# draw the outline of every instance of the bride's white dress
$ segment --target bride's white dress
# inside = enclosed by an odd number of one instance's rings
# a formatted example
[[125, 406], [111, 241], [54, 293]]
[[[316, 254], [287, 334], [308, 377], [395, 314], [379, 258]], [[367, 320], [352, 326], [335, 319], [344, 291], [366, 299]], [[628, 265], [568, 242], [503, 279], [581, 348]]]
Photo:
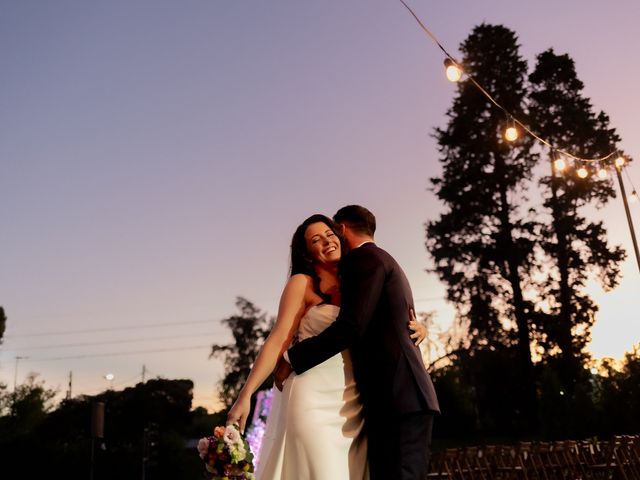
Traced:
[[[367, 452], [366, 439], [363, 434], [362, 408], [354, 380], [349, 352], [345, 351], [300, 375], [292, 374], [286, 381], [282, 392], [275, 390], [271, 411], [268, 418], [256, 474], [257, 480], [368, 480]], [[297, 336], [300, 340], [317, 335], [334, 321], [340, 308], [329, 304], [320, 304], [310, 308], [301, 321]]]

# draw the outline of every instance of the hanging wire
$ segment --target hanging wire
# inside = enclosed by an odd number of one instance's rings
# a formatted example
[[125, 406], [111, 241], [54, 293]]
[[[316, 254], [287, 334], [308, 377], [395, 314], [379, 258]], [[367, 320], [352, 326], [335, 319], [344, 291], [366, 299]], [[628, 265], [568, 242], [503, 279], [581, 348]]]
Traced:
[[562, 149], [555, 147], [548, 141], [537, 134], [530, 128], [517, 118], [509, 111], [493, 98], [493, 96], [476, 81], [472, 76], [465, 72], [461, 65], [443, 46], [432, 32], [427, 28], [410, 7], [406, 4], [404, 0], [399, 0], [411, 14], [423, 30], [436, 44], [444, 53], [444, 54], [456, 64], [460, 70], [466, 73], [467, 77], [495, 106], [501, 110], [525, 131], [534, 138], [551, 149], [556, 151], [576, 161], [587, 163], [605, 162], [618, 153], [617, 150], [599, 158], [582, 158]]
[[626, 164], [623, 169], [632, 188], [633, 193], [634, 192], [638, 192], [637, 191], [634, 185], [628, 172], [628, 167], [627, 169]]
[[19, 346], [5, 349], [4, 351], [22, 351], [45, 350], [82, 347], [120, 344], [131, 343], [146, 342], [160, 340], [168, 340], [190, 338], [201, 338], [206, 335], [210, 336], [215, 335], [215, 332], [208, 331], [204, 332], [182, 335], [152, 336], [112, 340], [89, 342], [53, 344], [30, 346]]
[[211, 349], [211, 345], [195, 345], [190, 346], [171, 348], [165, 348], [142, 350], [114, 352], [88, 354], [83, 354], [42, 358], [37, 358], [31, 359], [28, 361], [34, 363], [37, 362], [45, 362], [61, 360], [106, 357], [121, 357], [131, 355], [171, 352], [184, 351], [190, 351], [200, 349]]
[[175, 326], [181, 326], [193, 324], [214, 323], [214, 320], [195, 320], [197, 321], [175, 322], [171, 322], [151, 323], [125, 326], [97, 328], [83, 329], [60, 331], [39, 332], [35, 333], [11, 334], [6, 336], [6, 338], [14, 339], [15, 338], [60, 335], [70, 335], [101, 332], [125, 330], [143, 329], [148, 328]]

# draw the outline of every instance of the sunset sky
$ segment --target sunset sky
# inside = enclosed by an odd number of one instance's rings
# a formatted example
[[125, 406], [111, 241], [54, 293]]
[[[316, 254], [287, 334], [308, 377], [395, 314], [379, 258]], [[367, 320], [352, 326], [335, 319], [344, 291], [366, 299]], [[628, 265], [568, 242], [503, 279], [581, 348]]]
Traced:
[[[211, 343], [227, 343], [231, 337], [218, 320], [235, 313], [235, 296], [242, 295], [273, 316], [288, 272], [288, 246], [295, 226], [317, 211], [331, 215], [344, 204], [358, 203], [369, 207], [378, 217], [377, 242], [395, 256], [410, 278], [418, 310], [435, 312], [440, 329], [452, 324], [453, 308], [444, 301], [444, 285], [426, 270], [430, 264], [424, 245], [424, 222], [437, 218], [443, 207], [428, 189], [428, 179], [441, 173], [433, 130], [444, 125], [456, 88], [444, 78], [441, 53], [398, 0], [256, 1], [190, 0], [19, 0], [0, 5], [0, 302], [9, 317], [4, 342], [0, 349], [0, 381], [12, 386], [33, 372], [63, 396], [72, 370], [74, 395], [135, 385], [145, 367], [147, 377], [188, 378], [195, 380], [195, 404], [215, 409], [222, 362], [208, 358]], [[551, 47], [571, 56], [596, 110], [604, 110], [622, 138], [621, 149], [640, 160], [638, 129], [640, 58], [634, 51], [640, 43], [640, 6], [637, 1], [415, 1], [408, 3], [451, 53], [479, 23], [501, 24], [517, 32], [522, 54], [532, 68], [535, 55]], [[604, 208], [586, 210], [588, 219], [604, 219], [611, 243], [623, 245], [628, 254], [619, 288], [605, 294], [595, 282], [588, 288], [601, 307], [589, 349], [595, 356], [620, 358], [640, 340], [640, 278], [620, 197]], [[632, 181], [640, 188], [640, 168], [637, 161], [628, 170]], [[634, 223], [640, 229], [640, 204], [631, 205]]]

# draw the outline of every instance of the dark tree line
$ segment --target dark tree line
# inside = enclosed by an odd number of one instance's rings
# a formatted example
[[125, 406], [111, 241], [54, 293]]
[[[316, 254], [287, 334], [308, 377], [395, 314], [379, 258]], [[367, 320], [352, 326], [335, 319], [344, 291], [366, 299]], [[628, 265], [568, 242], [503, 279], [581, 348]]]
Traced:
[[627, 353], [620, 366], [606, 361], [597, 373], [584, 372], [585, 379], [577, 383], [576, 388], [582, 390], [580, 395], [560, 395], [561, 387], [553, 370], [543, 365], [536, 369], [537, 381], [539, 423], [535, 432], [523, 432], [513, 417], [517, 407], [517, 398], [513, 393], [513, 388], [520, 380], [517, 369], [500, 353], [492, 355], [485, 350], [476, 355], [466, 351], [456, 355], [451, 363], [431, 371], [443, 412], [436, 420], [434, 427], [434, 440], [436, 446], [488, 443], [511, 443], [523, 439], [541, 439], [552, 440], [581, 439], [597, 437], [607, 439], [614, 435], [637, 434], [640, 430], [640, 418], [637, 414], [640, 404], [640, 348], [636, 348], [633, 352]]
[[[147, 480], [200, 478], [204, 473], [203, 466], [195, 448], [189, 441], [211, 434], [214, 426], [226, 424], [226, 408], [211, 415], [203, 408], [192, 409], [193, 381], [154, 379], [120, 391], [108, 390], [96, 396], [81, 396], [63, 401], [54, 407], [53, 402], [56, 392], [48, 387], [33, 374], [13, 392], [0, 387], [0, 461], [5, 471], [25, 472], [25, 479], [45, 475], [57, 478], [84, 479], [89, 477], [92, 446], [92, 403], [104, 402], [104, 439], [94, 439], [94, 476], [96, 480], [111, 478], [140, 479], [144, 467]], [[236, 304], [238, 313], [220, 321], [229, 328], [234, 340], [231, 345], [214, 345], [212, 355], [221, 355], [225, 365], [225, 375], [220, 384], [220, 395], [227, 407], [233, 403], [249, 372], [256, 355], [269, 332], [273, 321], [248, 300], [238, 297]], [[266, 381], [265, 388], [271, 385]]]
[[13, 393], [4, 394], [0, 400], [0, 461], [4, 472], [13, 471], [22, 478], [36, 478], [44, 476], [53, 478], [84, 479], [89, 478], [92, 446], [92, 403], [104, 402], [104, 437], [94, 441], [94, 476], [96, 480], [117, 478], [136, 480], [142, 477], [143, 469], [148, 480], [199, 478], [203, 473], [203, 466], [193, 445], [189, 446], [186, 441], [210, 434], [213, 426], [224, 421], [222, 417], [207, 415], [203, 409], [192, 410], [192, 380], [153, 379], [122, 391], [108, 390], [94, 397], [81, 396], [63, 401], [54, 409], [50, 399], [56, 394], [33, 376]]
[[[448, 300], [455, 304], [457, 320], [469, 330], [452, 365], [435, 375], [466, 391], [462, 397], [471, 405], [476, 434], [512, 436], [535, 435], [558, 429], [578, 414], [595, 411], [598, 386], [587, 366], [590, 358], [586, 349], [598, 307], [584, 289], [589, 278], [595, 277], [606, 290], [617, 286], [625, 251], [607, 242], [607, 233], [602, 223], [588, 220], [581, 211], [586, 205], [604, 206], [615, 194], [611, 179], [577, 178], [574, 173], [563, 174], [555, 171], [551, 165], [556, 152], [525, 135], [511, 144], [501, 135], [509, 120], [473, 83], [462, 81], [448, 114], [448, 124], [435, 132], [439, 147], [442, 176], [431, 179], [432, 189], [445, 206], [444, 214], [426, 225], [426, 246], [434, 261], [434, 270], [446, 285]], [[595, 113], [569, 56], [547, 50], [538, 56], [532, 73], [521, 56], [515, 33], [503, 26], [483, 24], [475, 28], [461, 46], [463, 68], [504, 107], [556, 147], [584, 158], [599, 158], [615, 150], [620, 139], [603, 112]]]
[[[192, 409], [193, 382], [189, 380], [152, 379], [121, 391], [108, 390], [96, 396], [81, 396], [64, 400], [54, 407], [55, 391], [46, 387], [34, 373], [14, 391], [9, 391], [4, 385], [0, 386], [0, 462], [4, 471], [24, 472], [24, 479], [43, 475], [55, 478], [84, 479], [89, 477], [92, 446], [92, 403], [104, 402], [104, 438], [94, 440], [94, 478], [98, 480], [110, 478], [141, 479], [143, 469], [148, 480], [200, 478], [204, 473], [203, 466], [194, 445], [189, 445], [188, 441], [210, 435], [214, 426], [226, 424], [226, 409], [210, 415], [204, 408]], [[272, 320], [246, 299], [238, 298], [236, 304], [240, 312], [220, 321], [229, 328], [234, 340], [232, 344], [214, 346], [212, 354], [221, 354], [225, 365], [225, 375], [220, 384], [220, 395], [227, 406], [232, 403], [243, 384], [260, 347], [269, 333]], [[0, 315], [0, 327], [4, 326], [4, 316]]]

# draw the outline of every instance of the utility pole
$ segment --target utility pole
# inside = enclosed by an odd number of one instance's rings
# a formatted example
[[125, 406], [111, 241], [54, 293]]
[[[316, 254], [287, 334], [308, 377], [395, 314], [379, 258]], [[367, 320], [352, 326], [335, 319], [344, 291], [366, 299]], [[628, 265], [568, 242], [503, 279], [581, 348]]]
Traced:
[[623, 182], [621, 172], [622, 166], [616, 165], [615, 169], [617, 176], [620, 188], [628, 223], [633, 245], [638, 266], [640, 272], [640, 255], [637, 241], [632, 220], [628, 204], [628, 202]]
[[14, 386], [13, 390], [14, 394], [15, 394], [17, 386], [17, 380], [18, 366], [19, 360], [25, 359], [29, 358], [25, 356], [16, 356], [15, 358], [15, 362], [14, 381]]
[[146, 367], [143, 363], [142, 370], [142, 375], [141, 377], [143, 385], [145, 383]]
[[66, 398], [69, 400], [72, 398], [72, 371], [70, 371], [69, 374], [69, 378], [68, 389]]

